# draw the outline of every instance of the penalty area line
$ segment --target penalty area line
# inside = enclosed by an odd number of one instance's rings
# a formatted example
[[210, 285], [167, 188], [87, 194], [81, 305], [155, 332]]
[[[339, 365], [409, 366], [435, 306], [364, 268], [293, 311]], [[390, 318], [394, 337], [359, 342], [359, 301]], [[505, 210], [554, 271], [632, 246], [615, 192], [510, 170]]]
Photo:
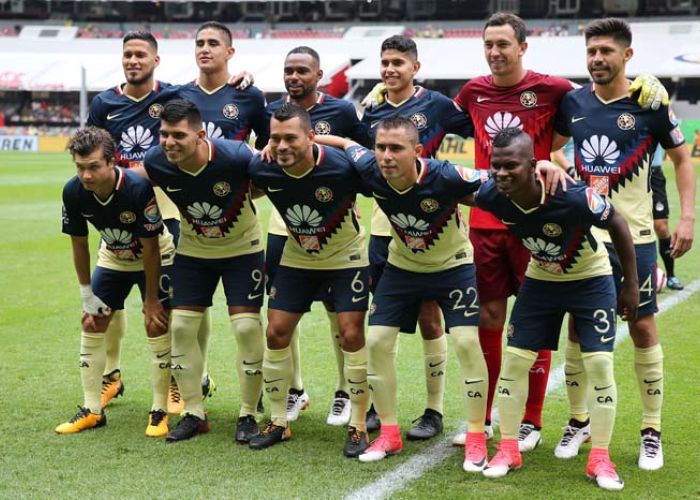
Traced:
[[[348, 500], [378, 500], [386, 498], [395, 493], [404, 489], [410, 482], [418, 479], [431, 469], [439, 465], [454, 453], [458, 451], [462, 452], [463, 449], [451, 446], [452, 434], [413, 456], [405, 462], [388, 471], [372, 482], [365, 486], [351, 492], [344, 498]], [[659, 311], [658, 315], [662, 315], [687, 300], [694, 294], [700, 290], [700, 279], [689, 283], [682, 291], [676, 292], [658, 303]], [[564, 385], [564, 362], [551, 371], [547, 389], [547, 394], [557, 391]], [[616, 334], [616, 346], [629, 338], [629, 330], [626, 322], [620, 321]]]

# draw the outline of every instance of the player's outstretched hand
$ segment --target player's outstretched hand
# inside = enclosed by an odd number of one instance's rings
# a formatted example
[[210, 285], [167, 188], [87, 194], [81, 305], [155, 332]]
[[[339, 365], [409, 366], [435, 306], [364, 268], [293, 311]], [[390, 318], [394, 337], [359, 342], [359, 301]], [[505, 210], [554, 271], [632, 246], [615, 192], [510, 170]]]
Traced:
[[169, 322], [168, 312], [163, 308], [162, 303], [158, 300], [145, 300], [143, 306], [144, 320], [145, 328], [149, 337], [158, 336], [164, 334], [168, 329], [168, 320]]
[[232, 75], [228, 82], [228, 84], [234, 87], [239, 90], [243, 91], [244, 90], [254, 83], [254, 78], [252, 74], [244, 70], [236, 75]]
[[374, 87], [362, 100], [359, 104], [368, 110], [371, 110], [378, 106], [382, 104], [386, 101], [386, 85], [382, 82], [378, 82]]
[[691, 249], [694, 237], [693, 221], [682, 218], [679, 222], [671, 237], [671, 257], [675, 259], [680, 257]]
[[560, 185], [564, 192], [567, 190], [567, 183], [569, 182], [573, 183], [574, 181], [566, 172], [564, 169], [546, 160], [538, 160], [536, 167], [536, 172], [539, 178], [543, 179], [545, 187], [545, 192], [551, 195], [555, 194]]
[[271, 149], [269, 143], [260, 151], [260, 153], [261, 159], [265, 162], [270, 164], [273, 160], [271, 153]]
[[632, 83], [629, 90], [631, 97], [638, 91], [637, 103], [644, 109], [658, 110], [662, 104], [667, 106], [669, 103], [669, 96], [667, 90], [659, 80], [654, 76], [650, 74], [641, 74]]
[[639, 304], [639, 290], [638, 283], [628, 283], [627, 281], [623, 281], [622, 289], [618, 298], [618, 312], [624, 321], [631, 321], [637, 318], [637, 311]]
[[90, 285], [80, 285], [80, 291], [83, 304], [83, 311], [88, 314], [94, 316], [106, 316], [111, 314], [111, 309], [98, 297], [94, 294]]

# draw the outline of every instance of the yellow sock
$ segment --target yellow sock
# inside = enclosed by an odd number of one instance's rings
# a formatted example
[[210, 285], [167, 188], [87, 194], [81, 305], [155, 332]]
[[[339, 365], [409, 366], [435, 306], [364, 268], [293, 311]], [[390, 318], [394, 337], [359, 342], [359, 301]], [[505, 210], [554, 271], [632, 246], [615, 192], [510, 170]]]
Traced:
[[270, 399], [271, 413], [271, 419], [274, 424], [283, 427], [287, 426], [286, 408], [287, 396], [292, 375], [293, 370], [291, 352], [290, 346], [279, 350], [265, 349], [263, 361], [263, 375], [265, 387], [265, 392]]
[[297, 324], [293, 332], [290, 344], [293, 366], [293, 374], [290, 388], [297, 390], [303, 390], [303, 383], [301, 371], [300, 341], [300, 324]]
[[103, 374], [107, 375], [120, 368], [121, 343], [127, 328], [127, 315], [125, 309], [115, 310], [113, 315], [107, 328], [103, 335], [105, 340], [105, 365]]
[[462, 392], [465, 401], [466, 417], [468, 425], [468, 432], [483, 432], [488, 392], [488, 374], [487, 367], [480, 344], [477, 327], [465, 326], [449, 328], [460, 367]]
[[641, 427], [642, 430], [650, 427], [660, 432], [661, 430], [661, 412], [663, 400], [663, 352], [660, 343], [647, 348], [635, 348], [634, 354], [635, 366], [641, 398], [643, 411]]
[[440, 338], [429, 340], [423, 340], [424, 368], [426, 383], [427, 400], [426, 407], [443, 414], [443, 404], [445, 384], [445, 377], [447, 365], [447, 340], [444, 334]]
[[567, 344], [565, 355], [565, 376], [566, 388], [569, 406], [570, 417], [584, 423], [589, 418], [587, 402], [587, 392], [588, 382], [580, 348], [580, 344], [569, 340]]
[[83, 406], [89, 409], [93, 413], [98, 414], [102, 413], [101, 402], [102, 376], [105, 364], [105, 333], [90, 333], [81, 331], [80, 357], [81, 379], [84, 396], [84, 402]]
[[363, 347], [355, 352], [342, 351], [344, 358], [344, 374], [349, 390], [348, 392], [352, 408], [350, 425], [356, 428], [360, 431], [366, 431], [366, 414], [369, 404], [369, 391], [367, 377], [367, 352], [365, 347]]
[[208, 345], [212, 327], [211, 308], [207, 308], [204, 313], [197, 336], [197, 338], [203, 357], [203, 375], [208, 374]]
[[340, 332], [336, 312], [326, 311], [329, 322], [329, 330], [336, 361], [336, 366], [338, 374], [338, 386], [337, 390], [341, 391], [348, 392], [345, 381], [346, 380], [344, 368], [344, 354], [341, 345]]
[[170, 379], [171, 345], [171, 336], [169, 332], [157, 337], [149, 337], [148, 341], [151, 351], [151, 380], [153, 395], [153, 401], [151, 410], [162, 410], [167, 411], [167, 405], [168, 391]]
[[498, 399], [498, 406], [500, 417], [500, 427], [502, 439], [517, 439], [526, 400], [528, 395], [529, 371], [537, 358], [537, 352], [513, 347], [507, 347], [505, 359], [500, 375], [497, 389]]
[[262, 326], [259, 313], [242, 313], [230, 316], [232, 332], [238, 346], [236, 363], [241, 395], [241, 403], [240, 416], [255, 415], [262, 388], [262, 368], [264, 349]]
[[581, 353], [589, 384], [590, 404], [591, 439], [593, 448], [608, 448], [614, 427], [617, 401], [617, 393], [614, 375], [614, 361], [612, 352]]
[[376, 326], [369, 326], [366, 345], [368, 356], [368, 362], [367, 373], [371, 397], [383, 425], [398, 425], [397, 414], [397, 390], [395, 361], [398, 350], [398, 339], [399, 327]]
[[203, 365], [203, 356], [198, 339], [198, 332], [205, 313], [187, 310], [175, 309], [171, 311], [171, 368], [185, 403], [184, 412], [195, 415], [201, 419], [205, 419], [201, 385]]

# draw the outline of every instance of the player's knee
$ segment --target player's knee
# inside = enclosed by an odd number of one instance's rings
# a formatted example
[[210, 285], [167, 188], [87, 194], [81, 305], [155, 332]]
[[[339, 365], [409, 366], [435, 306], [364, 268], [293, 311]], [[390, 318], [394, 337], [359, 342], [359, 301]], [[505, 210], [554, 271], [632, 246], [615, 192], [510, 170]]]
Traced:
[[658, 342], [655, 319], [653, 315], [649, 315], [636, 319], [630, 326], [630, 335], [636, 348], [646, 348], [657, 344]]
[[476, 327], [458, 327], [454, 328], [451, 328], [450, 333], [453, 339], [453, 344], [456, 352], [465, 354], [471, 353], [481, 349], [478, 335], [478, 331]]
[[418, 321], [422, 337], [427, 340], [431, 340], [439, 338], [444, 334], [442, 327], [441, 315], [437, 303], [433, 302], [425, 302], [421, 308]]
[[370, 356], [378, 354], [395, 352], [397, 343], [398, 329], [394, 328], [379, 326], [370, 326], [366, 340], [366, 346], [370, 354]]
[[91, 316], [84, 313], [81, 323], [82, 331], [89, 333], [105, 333], [109, 324], [111, 317], [105, 317]]
[[506, 319], [507, 300], [495, 300], [487, 302], [481, 304], [480, 307], [479, 325], [483, 328], [490, 329], [502, 329]]
[[667, 239], [670, 235], [668, 223], [668, 219], [655, 219], [654, 222], [654, 229], [656, 234], [659, 239]]
[[266, 332], [267, 347], [271, 349], [283, 349], [289, 346], [293, 332], [277, 324], [269, 323]]

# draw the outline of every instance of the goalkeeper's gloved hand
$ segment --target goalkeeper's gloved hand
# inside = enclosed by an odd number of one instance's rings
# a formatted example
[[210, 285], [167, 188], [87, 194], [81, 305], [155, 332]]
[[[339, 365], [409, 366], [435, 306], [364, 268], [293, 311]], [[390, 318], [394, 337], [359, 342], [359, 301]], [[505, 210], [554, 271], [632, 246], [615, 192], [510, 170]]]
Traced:
[[88, 314], [95, 316], [104, 316], [111, 313], [111, 309], [98, 297], [94, 294], [90, 285], [80, 285], [80, 292], [83, 305], [83, 310]]
[[644, 109], [658, 110], [661, 104], [667, 106], [669, 103], [669, 96], [667, 91], [663, 85], [655, 76], [648, 74], [641, 74], [632, 83], [629, 90], [631, 96], [638, 91], [637, 103]]
[[360, 104], [368, 110], [371, 110], [378, 106], [382, 104], [386, 101], [386, 85], [382, 82], [378, 82], [374, 87], [362, 100]]

